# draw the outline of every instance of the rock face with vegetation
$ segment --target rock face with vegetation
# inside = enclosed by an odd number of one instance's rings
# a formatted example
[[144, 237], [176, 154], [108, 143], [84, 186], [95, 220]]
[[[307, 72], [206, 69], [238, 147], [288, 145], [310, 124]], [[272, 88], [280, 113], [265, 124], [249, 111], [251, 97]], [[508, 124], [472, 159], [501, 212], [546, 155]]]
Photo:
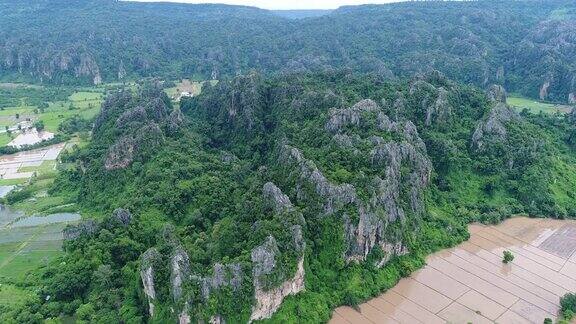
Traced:
[[[400, 232], [390, 232], [393, 223], [406, 223], [406, 213], [401, 205], [401, 182], [407, 180], [410, 193], [409, 204], [411, 208], [410, 213], [418, 215], [423, 211], [422, 193], [428, 183], [431, 172], [431, 164], [427, 159], [424, 145], [412, 123], [406, 122], [404, 127], [390, 120], [373, 100], [363, 100], [349, 108], [332, 110], [324, 128], [330, 132], [350, 138], [355, 136], [361, 144], [372, 146], [365, 159], [367, 164], [382, 170], [382, 174], [374, 176], [366, 189], [369, 195], [365, 201], [358, 197], [357, 189], [352, 184], [344, 183], [338, 185], [329, 181], [311, 160], [306, 159], [298, 149], [287, 145], [281, 147], [280, 162], [288, 167], [289, 174], [295, 174], [296, 179], [297, 197], [304, 202], [312, 198], [302, 189], [311, 184], [315, 195], [321, 199], [325, 215], [340, 214], [344, 223], [347, 248], [345, 255], [346, 260], [364, 261], [373, 248], [377, 246], [386, 252], [385, 258], [407, 253], [407, 249], [402, 245]], [[360, 134], [351, 134], [344, 129], [357, 128], [363, 129], [376, 122], [374, 129], [392, 133], [403, 139], [399, 141], [387, 141], [375, 135], [368, 139], [362, 139]], [[401, 174], [401, 167], [414, 168], [405, 180]], [[355, 155], [363, 155], [357, 147]]]
[[[1, 2], [0, 13], [4, 18], [0, 23], [0, 74], [16, 79], [60, 84], [116, 82], [125, 81], [127, 77], [169, 76], [175, 78], [196, 75], [208, 80], [232, 77], [254, 69], [289, 74], [324, 71], [346, 68], [359, 72], [369, 72], [384, 80], [435, 69], [441, 71], [453, 79], [481, 87], [494, 83], [505, 84], [509, 91], [547, 100], [567, 102], [574, 91], [570, 84], [576, 71], [573, 59], [576, 55], [574, 2], [570, 0], [419, 3], [398, 3], [375, 6], [344, 7], [321, 16], [303, 20], [287, 18], [270, 11], [247, 7], [203, 5], [159, 4], [106, 0], [38, 1], [15, 0]], [[431, 112], [445, 106], [441, 96], [436, 105], [431, 102]], [[239, 42], [229, 42], [230, 34]], [[244, 100], [239, 95], [233, 100]]]
[[[253, 73], [204, 87], [201, 95], [183, 99], [175, 110], [157, 82], [143, 82], [134, 89], [110, 94], [94, 124], [92, 142], [70, 154], [70, 169], [61, 174], [50, 191], [75, 198], [79, 207], [99, 216], [98, 220], [79, 224], [66, 230], [65, 255], [38, 271], [29, 284], [41, 284], [32, 316], [27, 309], [13, 309], [0, 315], [0, 319], [33, 316], [44, 318], [73, 313], [80, 321], [126, 322], [135, 321], [195, 323], [246, 323], [260, 320], [290, 324], [304, 318], [312, 322], [327, 322], [335, 305], [354, 305], [393, 286], [397, 281], [423, 265], [425, 255], [467, 239], [466, 225], [473, 221], [496, 222], [514, 213], [566, 217], [576, 213], [576, 203], [570, 197], [576, 175], [574, 146], [568, 134], [576, 133], [572, 117], [518, 113], [506, 104], [504, 87], [492, 86], [486, 91], [453, 81], [435, 70], [407, 80], [392, 80], [381, 75], [334, 72], [280, 75], [270, 78]], [[474, 50], [474, 39], [464, 38], [461, 50]]]
[[507, 101], [507, 94], [505, 88], [500, 85], [491, 85], [488, 89], [486, 94], [489, 101], [495, 103], [506, 103]]
[[507, 136], [506, 123], [517, 121], [521, 118], [511, 107], [499, 101], [490, 111], [486, 118], [478, 124], [472, 136], [472, 145], [479, 150], [483, 149], [484, 144], [487, 137], [502, 141], [506, 140]]
[[156, 297], [156, 292], [154, 284], [154, 269], [161, 257], [157, 250], [153, 248], [151, 248], [142, 255], [141, 260], [141, 266], [140, 275], [142, 282], [143, 290], [145, 295], [148, 300], [148, 311], [151, 317], [155, 316], [154, 315], [154, 304]]

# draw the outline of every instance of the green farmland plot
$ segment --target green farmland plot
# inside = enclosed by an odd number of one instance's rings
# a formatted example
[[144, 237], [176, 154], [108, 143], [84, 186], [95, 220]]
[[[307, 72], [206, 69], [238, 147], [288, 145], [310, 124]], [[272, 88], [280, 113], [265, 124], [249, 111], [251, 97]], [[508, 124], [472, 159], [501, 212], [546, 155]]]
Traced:
[[50, 103], [44, 113], [40, 113], [39, 119], [43, 121], [47, 130], [49, 131], [56, 132], [61, 122], [65, 119], [77, 115], [85, 119], [91, 119], [98, 113], [103, 96], [103, 92], [94, 92], [82, 91], [80, 92], [75, 92], [65, 101], [54, 102]]
[[571, 111], [571, 107], [567, 105], [558, 104], [542, 102], [527, 98], [512, 95], [507, 98], [508, 103], [519, 111], [526, 109], [532, 113], [538, 114], [540, 112], [548, 114], [552, 114], [557, 112], [562, 113], [567, 113]]

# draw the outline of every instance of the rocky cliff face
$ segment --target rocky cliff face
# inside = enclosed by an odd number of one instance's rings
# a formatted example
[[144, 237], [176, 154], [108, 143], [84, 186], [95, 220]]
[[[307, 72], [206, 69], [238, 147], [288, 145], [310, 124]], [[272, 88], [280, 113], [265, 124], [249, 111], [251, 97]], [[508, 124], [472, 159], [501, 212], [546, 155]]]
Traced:
[[[368, 200], [359, 199], [355, 186], [346, 183], [334, 184], [326, 178], [313, 161], [306, 159], [298, 149], [289, 145], [281, 145], [279, 161], [288, 168], [288, 173], [296, 175], [296, 185], [299, 199], [306, 203], [307, 195], [300, 189], [310, 184], [316, 194], [321, 200], [325, 214], [341, 213], [345, 227], [345, 236], [348, 247], [344, 257], [349, 261], [364, 261], [372, 249], [377, 246], [388, 253], [386, 259], [395, 254], [403, 254], [408, 252], [401, 242], [401, 236], [399, 232], [391, 233], [389, 225], [396, 222], [405, 223], [407, 211], [417, 216], [423, 212], [422, 194], [429, 181], [432, 167], [426, 155], [425, 145], [418, 135], [416, 128], [410, 121], [400, 122], [391, 120], [373, 100], [363, 100], [350, 108], [332, 110], [324, 129], [334, 134], [333, 138], [341, 144], [344, 140], [347, 145], [355, 145], [352, 139], [373, 147], [366, 157], [375, 168], [383, 168], [379, 176], [374, 176], [368, 189], [370, 196]], [[400, 140], [387, 140], [379, 136], [374, 136], [364, 139], [354, 132], [354, 128], [362, 128], [375, 118], [377, 130], [389, 133]], [[409, 197], [402, 197], [402, 186], [409, 186]], [[406, 198], [410, 207], [409, 211], [404, 210], [402, 201]], [[409, 168], [407, 175], [403, 168]], [[350, 207], [356, 213], [350, 214]]]
[[327, 130], [333, 133], [337, 133], [341, 131], [346, 125], [360, 126], [361, 117], [363, 113], [380, 111], [378, 105], [374, 101], [367, 99], [369, 100], [363, 100], [359, 102], [351, 108], [343, 109], [337, 109], [330, 112], [330, 118], [326, 124], [325, 127]]
[[190, 263], [188, 255], [181, 246], [178, 246], [173, 253], [171, 260], [171, 288], [172, 295], [174, 302], [178, 302], [182, 296], [182, 288], [183, 282], [189, 279], [190, 275]]
[[114, 125], [121, 135], [117, 139], [114, 144], [109, 147], [104, 164], [106, 171], [123, 169], [131, 165], [134, 160], [145, 160], [154, 155], [157, 149], [162, 146], [167, 137], [176, 135], [185, 125], [185, 117], [179, 108], [171, 109], [165, 102], [164, 94], [161, 89], [151, 89], [146, 102], [132, 103], [130, 94], [114, 96], [103, 104], [102, 110], [96, 121], [94, 128], [96, 132], [106, 121], [116, 116]]
[[501, 141], [506, 140], [507, 134], [506, 123], [520, 120], [520, 116], [510, 107], [504, 103], [499, 102], [492, 108], [485, 119], [478, 124], [472, 136], [472, 148], [477, 151], [483, 149], [486, 139], [491, 138]]
[[86, 79], [90, 80], [92, 84], [97, 85], [102, 83], [102, 77], [99, 65], [93, 55], [80, 46], [71, 46], [66, 49], [58, 51], [54, 51], [49, 47], [44, 49], [44, 53], [38, 53], [31, 50], [11, 48], [5, 48], [3, 66], [6, 70], [16, 70], [20, 73], [27, 72], [43, 81], [49, 81], [61, 74], [68, 74], [80, 79]]
[[76, 225], [68, 225], [63, 231], [63, 236], [65, 240], [73, 240], [84, 235], [90, 236], [96, 233], [99, 228], [99, 224], [93, 220], [85, 220]]
[[424, 122], [426, 126], [430, 126], [434, 124], [446, 124], [453, 113], [453, 109], [449, 99], [450, 91], [452, 88], [452, 83], [443, 75], [437, 71], [432, 71], [430, 73], [419, 75], [412, 80], [409, 91], [410, 99], [418, 101], [424, 114]]
[[140, 274], [143, 286], [143, 289], [148, 301], [149, 308], [148, 309], [150, 316], [153, 317], [154, 315], [154, 303], [156, 299], [155, 280], [154, 276], [155, 272], [154, 267], [161, 259], [161, 255], [155, 248], [151, 248], [142, 255], [141, 260]]
[[500, 85], [491, 85], [486, 92], [486, 97], [487, 95], [488, 100], [494, 104], [499, 103], [506, 103], [507, 101], [507, 94], [505, 88]]
[[512, 69], [522, 70], [524, 75], [522, 82], [530, 93], [538, 96], [541, 100], [562, 101], [570, 100], [570, 95], [575, 93], [571, 83], [576, 73], [576, 69], [573, 64], [565, 64], [576, 56], [576, 21], [572, 19], [550, 19], [535, 25], [525, 37], [515, 48], [514, 58], [511, 65]]
[[[255, 302], [250, 317], [249, 321], [270, 318], [277, 310], [286, 296], [296, 294], [304, 289], [304, 253], [306, 244], [304, 239], [301, 225], [304, 221], [302, 214], [297, 211], [288, 198], [277, 186], [268, 181], [263, 188], [263, 197], [265, 202], [277, 216], [286, 216], [290, 213], [296, 217], [286, 217], [285, 225], [291, 234], [291, 240], [288, 244], [290, 251], [282, 251], [276, 239], [271, 235], [260, 245], [254, 248], [251, 253], [252, 264], [250, 273], [241, 263], [214, 263], [212, 270], [212, 274], [204, 276], [192, 273], [189, 255], [179, 243], [172, 229], [166, 229], [163, 235], [173, 248], [168, 268], [170, 272], [170, 293], [175, 306], [179, 323], [184, 324], [190, 323], [195, 314], [189, 314], [190, 309], [194, 306], [194, 301], [208, 303], [212, 295], [225, 288], [230, 288], [233, 293], [239, 293], [245, 283], [244, 278], [248, 275], [252, 277]], [[155, 266], [159, 266], [160, 254], [153, 248], [144, 253], [141, 257], [141, 276], [144, 292], [149, 302], [149, 313], [153, 315], [156, 301], [155, 282]], [[294, 252], [297, 256], [295, 263], [296, 269], [294, 274], [288, 273], [279, 264], [279, 258], [286, 252]], [[210, 318], [210, 323], [225, 323], [226, 319], [217, 313]], [[195, 291], [200, 291], [199, 299], [194, 297]], [[195, 286], [198, 290], [190, 288]]]
[[[296, 272], [293, 277], [285, 281], [278, 287], [266, 290], [257, 283], [255, 283], [255, 296], [256, 304], [253, 308], [250, 321], [270, 318], [277, 310], [280, 306], [284, 298], [287, 296], [296, 294], [304, 290], [305, 286], [304, 277], [304, 260], [302, 257], [298, 262]], [[259, 262], [258, 257], [253, 258], [253, 262]]]
[[126, 136], [119, 139], [114, 145], [109, 148], [104, 165], [106, 170], [112, 170], [121, 169], [125, 168], [131, 164], [134, 158], [135, 142], [131, 137]]

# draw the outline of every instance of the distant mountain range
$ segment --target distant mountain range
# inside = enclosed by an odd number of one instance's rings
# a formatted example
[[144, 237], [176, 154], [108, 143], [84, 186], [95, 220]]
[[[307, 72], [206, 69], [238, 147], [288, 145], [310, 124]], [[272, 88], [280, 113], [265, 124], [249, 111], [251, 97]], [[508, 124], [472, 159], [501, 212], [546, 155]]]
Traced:
[[415, 73], [436, 69], [457, 80], [482, 86], [492, 83], [503, 84], [508, 90], [535, 98], [559, 102], [576, 101], [576, 26], [574, 2], [565, 0], [535, 1], [413, 2], [345, 7], [332, 11], [310, 11], [306, 10], [272, 11], [240, 6], [126, 2], [107, 0], [20, 0], [14, 1], [0, 0], [0, 79], [58, 83], [98, 83], [150, 76], [171, 77], [222, 78], [255, 69], [271, 73], [285, 73], [346, 68], [358, 71], [376, 73], [388, 78], [409, 76]]

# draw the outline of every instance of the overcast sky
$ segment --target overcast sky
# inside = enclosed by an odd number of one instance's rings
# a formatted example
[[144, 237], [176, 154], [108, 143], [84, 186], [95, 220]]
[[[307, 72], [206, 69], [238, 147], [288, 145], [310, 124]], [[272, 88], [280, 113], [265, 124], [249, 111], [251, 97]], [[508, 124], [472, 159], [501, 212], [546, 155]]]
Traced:
[[169, 2], [202, 3], [221, 3], [237, 5], [243, 5], [254, 6], [266, 9], [334, 9], [344, 5], [376, 4], [395, 2], [399, 0], [213, 0], [209, 1], [203, 0], [134, 0], [138, 1]]

